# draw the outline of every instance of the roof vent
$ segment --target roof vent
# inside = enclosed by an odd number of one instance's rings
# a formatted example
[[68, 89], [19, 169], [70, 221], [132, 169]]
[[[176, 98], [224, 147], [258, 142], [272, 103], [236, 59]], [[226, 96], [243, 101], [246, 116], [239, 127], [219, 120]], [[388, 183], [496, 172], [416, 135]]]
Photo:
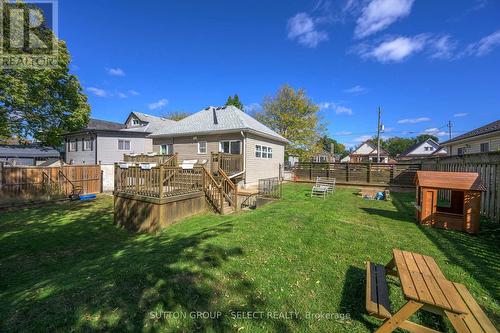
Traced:
[[215, 125], [219, 124], [218, 123], [217, 115], [216, 113], [216, 109], [214, 108], [212, 109], [213, 113], [213, 120]]

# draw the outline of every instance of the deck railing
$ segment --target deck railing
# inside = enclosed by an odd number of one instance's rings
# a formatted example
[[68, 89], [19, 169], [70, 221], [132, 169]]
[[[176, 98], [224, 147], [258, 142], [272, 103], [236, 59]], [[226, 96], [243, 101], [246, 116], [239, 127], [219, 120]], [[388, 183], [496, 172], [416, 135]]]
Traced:
[[177, 154], [124, 154], [124, 161], [131, 163], [151, 163], [162, 164], [170, 166], [177, 166]]
[[227, 201], [233, 210], [237, 211], [237, 206], [238, 194], [237, 187], [224, 171], [220, 168], [218, 172], [219, 173], [221, 181], [220, 185], [221, 187], [222, 193], [224, 197]]
[[201, 166], [196, 166], [192, 169], [184, 169], [177, 167], [161, 165], [157, 167], [146, 169], [139, 166], [129, 166], [122, 169], [117, 163], [115, 166], [115, 192], [137, 195], [155, 198], [162, 198], [201, 191], [203, 190], [203, 171]]
[[215, 153], [211, 153], [211, 168], [212, 172], [216, 172], [219, 168], [223, 170], [229, 177], [231, 177], [243, 171], [243, 155], [239, 154]]

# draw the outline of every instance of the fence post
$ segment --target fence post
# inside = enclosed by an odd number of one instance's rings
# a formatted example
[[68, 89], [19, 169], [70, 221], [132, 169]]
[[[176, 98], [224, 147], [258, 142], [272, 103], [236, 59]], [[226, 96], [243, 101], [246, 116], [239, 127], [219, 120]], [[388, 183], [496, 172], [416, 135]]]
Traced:
[[118, 181], [117, 173], [118, 163], [114, 163], [114, 178], [113, 176], [114, 182], [114, 188], [113, 190], [114, 192], [117, 191], [117, 187]]
[[100, 193], [103, 193], [103, 176], [104, 172], [101, 168], [100, 173], [101, 178], [100, 181]]
[[2, 190], [4, 185], [5, 177], [4, 162], [0, 162], [0, 190]]
[[394, 164], [391, 164], [390, 168], [390, 172], [389, 183], [392, 183], [394, 178]]
[[164, 179], [163, 164], [160, 164], [159, 169], [159, 198], [163, 198], [163, 185]]
[[369, 161], [367, 171], [367, 183], [370, 183], [371, 181], [371, 173], [372, 163], [373, 162]]
[[312, 180], [312, 168], [313, 166], [312, 159], [309, 164], [309, 180]]
[[349, 182], [349, 162], [347, 162], [346, 165], [346, 182]]

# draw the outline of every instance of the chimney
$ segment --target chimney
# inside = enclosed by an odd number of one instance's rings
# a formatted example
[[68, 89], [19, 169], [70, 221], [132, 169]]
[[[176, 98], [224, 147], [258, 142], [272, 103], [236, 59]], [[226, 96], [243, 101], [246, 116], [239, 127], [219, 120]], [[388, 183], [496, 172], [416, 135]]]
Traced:
[[213, 109], [212, 107], [213, 115], [213, 120], [215, 125], [219, 124], [218, 123], [216, 111], [216, 110], [215, 106]]

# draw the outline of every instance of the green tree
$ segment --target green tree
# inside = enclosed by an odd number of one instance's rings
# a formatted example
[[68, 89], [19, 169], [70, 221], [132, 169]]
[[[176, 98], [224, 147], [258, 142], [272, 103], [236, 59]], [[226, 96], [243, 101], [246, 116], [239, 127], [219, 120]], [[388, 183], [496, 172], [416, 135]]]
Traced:
[[321, 137], [320, 142], [321, 147], [324, 151], [331, 152], [331, 146], [333, 143], [334, 147], [334, 153], [343, 155], [346, 153], [346, 149], [345, 145], [338, 142], [334, 139], [331, 138], [326, 135], [325, 135]]
[[319, 106], [315, 105], [303, 89], [296, 90], [288, 85], [283, 85], [274, 96], [265, 98], [263, 104], [263, 111], [255, 116], [257, 119], [287, 139], [292, 142], [286, 148], [286, 155], [296, 156], [304, 160], [308, 159], [322, 150], [319, 140], [324, 130], [319, 114]]
[[[69, 73], [69, 65], [71, 58], [64, 41], [57, 39], [57, 64], [54, 68], [46, 69], [14, 68], [15, 69], [0, 68], [0, 138], [16, 137], [20, 139], [34, 139], [46, 145], [55, 147], [60, 145], [62, 141], [61, 133], [82, 128], [89, 122], [90, 107], [87, 102], [87, 97], [83, 94], [81, 86], [77, 77]], [[48, 28], [40, 26], [41, 34], [45, 38], [52, 38], [53, 34]], [[5, 10], [3, 20], [8, 20]]]
[[436, 136], [429, 134], [420, 134], [422, 135], [418, 135], [415, 139], [416, 142], [422, 142], [428, 140], [426, 139], [431, 139], [435, 141], [435, 142], [439, 142], [439, 138]]
[[164, 115], [163, 117], [167, 119], [178, 121], [183, 119], [191, 115], [191, 113], [183, 111], [173, 111]]
[[229, 96], [225, 104], [225, 106], [233, 105], [234, 106], [241, 110], [243, 110], [244, 106], [241, 102], [238, 95], [236, 94], [232, 97], [233, 96]]
[[[381, 140], [381, 147], [387, 151], [391, 157], [394, 157], [403, 152], [411, 146], [416, 142], [414, 138], [391, 137], [385, 140]], [[372, 141], [376, 143], [376, 138]]]

